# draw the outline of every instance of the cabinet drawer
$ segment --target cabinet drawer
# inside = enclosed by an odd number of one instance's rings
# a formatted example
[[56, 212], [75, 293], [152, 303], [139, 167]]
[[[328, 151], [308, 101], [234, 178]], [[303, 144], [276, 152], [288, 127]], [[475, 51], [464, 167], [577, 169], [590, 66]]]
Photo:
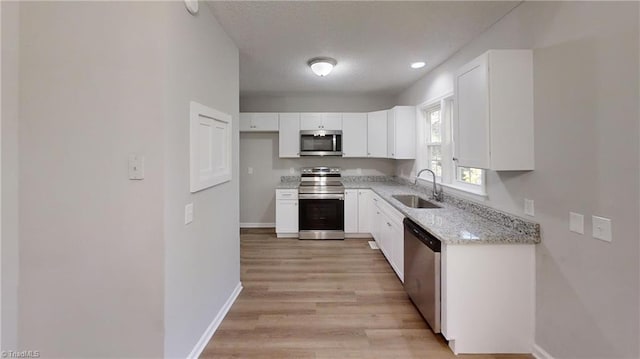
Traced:
[[288, 189], [284, 190], [276, 190], [276, 199], [298, 199], [298, 190], [296, 189]]

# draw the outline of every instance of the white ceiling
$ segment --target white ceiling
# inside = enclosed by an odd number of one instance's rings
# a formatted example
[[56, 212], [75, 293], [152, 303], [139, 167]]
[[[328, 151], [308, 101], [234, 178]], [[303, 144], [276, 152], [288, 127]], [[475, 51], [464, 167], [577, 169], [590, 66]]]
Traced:
[[[519, 2], [490, 1], [452, 2], [440, 1], [397, 2], [361, 1], [357, 2], [293, 1], [216, 1], [208, 3], [213, 13], [240, 50], [240, 95], [272, 95], [292, 93], [363, 93], [394, 94], [410, 85], [455, 52], [514, 8]], [[311, 57], [328, 56], [336, 59], [339, 63], [328, 77], [320, 78], [312, 73], [306, 63]], [[410, 62], [425, 60], [428, 66], [418, 70], [410, 69]]]

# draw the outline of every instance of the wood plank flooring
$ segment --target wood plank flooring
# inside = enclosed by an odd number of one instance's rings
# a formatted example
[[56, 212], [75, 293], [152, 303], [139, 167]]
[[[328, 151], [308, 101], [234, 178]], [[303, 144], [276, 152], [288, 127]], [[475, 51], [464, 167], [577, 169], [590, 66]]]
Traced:
[[532, 359], [530, 355], [494, 355], [454, 356], [442, 336], [434, 335], [407, 297], [400, 282], [380, 251], [370, 249], [366, 239], [350, 239], [343, 241], [300, 241], [296, 239], [277, 239], [272, 229], [264, 230], [241, 230], [241, 278], [244, 289], [217, 331], [202, 353], [201, 358], [313, 358], [317, 359], [362, 358], [421, 358]]

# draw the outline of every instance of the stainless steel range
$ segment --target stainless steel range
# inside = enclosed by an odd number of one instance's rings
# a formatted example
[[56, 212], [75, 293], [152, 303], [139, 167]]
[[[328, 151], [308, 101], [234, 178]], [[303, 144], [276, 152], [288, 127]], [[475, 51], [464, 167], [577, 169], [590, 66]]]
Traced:
[[301, 169], [301, 183], [299, 187], [299, 239], [344, 239], [344, 187], [341, 181], [340, 168], [318, 167]]

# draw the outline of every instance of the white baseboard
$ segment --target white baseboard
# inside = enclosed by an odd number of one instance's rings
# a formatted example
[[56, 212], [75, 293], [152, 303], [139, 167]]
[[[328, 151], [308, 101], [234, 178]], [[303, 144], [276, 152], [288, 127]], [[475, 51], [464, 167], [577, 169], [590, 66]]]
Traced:
[[552, 356], [538, 345], [536, 344], [535, 343], [533, 347], [533, 351], [532, 355], [537, 359], [554, 359]]
[[275, 223], [240, 223], [240, 228], [275, 228]]
[[213, 336], [215, 332], [220, 325], [222, 321], [239, 295], [243, 288], [242, 284], [243, 283], [239, 282], [236, 287], [227, 300], [203, 334], [191, 352], [187, 357], [189, 359], [197, 359]]

